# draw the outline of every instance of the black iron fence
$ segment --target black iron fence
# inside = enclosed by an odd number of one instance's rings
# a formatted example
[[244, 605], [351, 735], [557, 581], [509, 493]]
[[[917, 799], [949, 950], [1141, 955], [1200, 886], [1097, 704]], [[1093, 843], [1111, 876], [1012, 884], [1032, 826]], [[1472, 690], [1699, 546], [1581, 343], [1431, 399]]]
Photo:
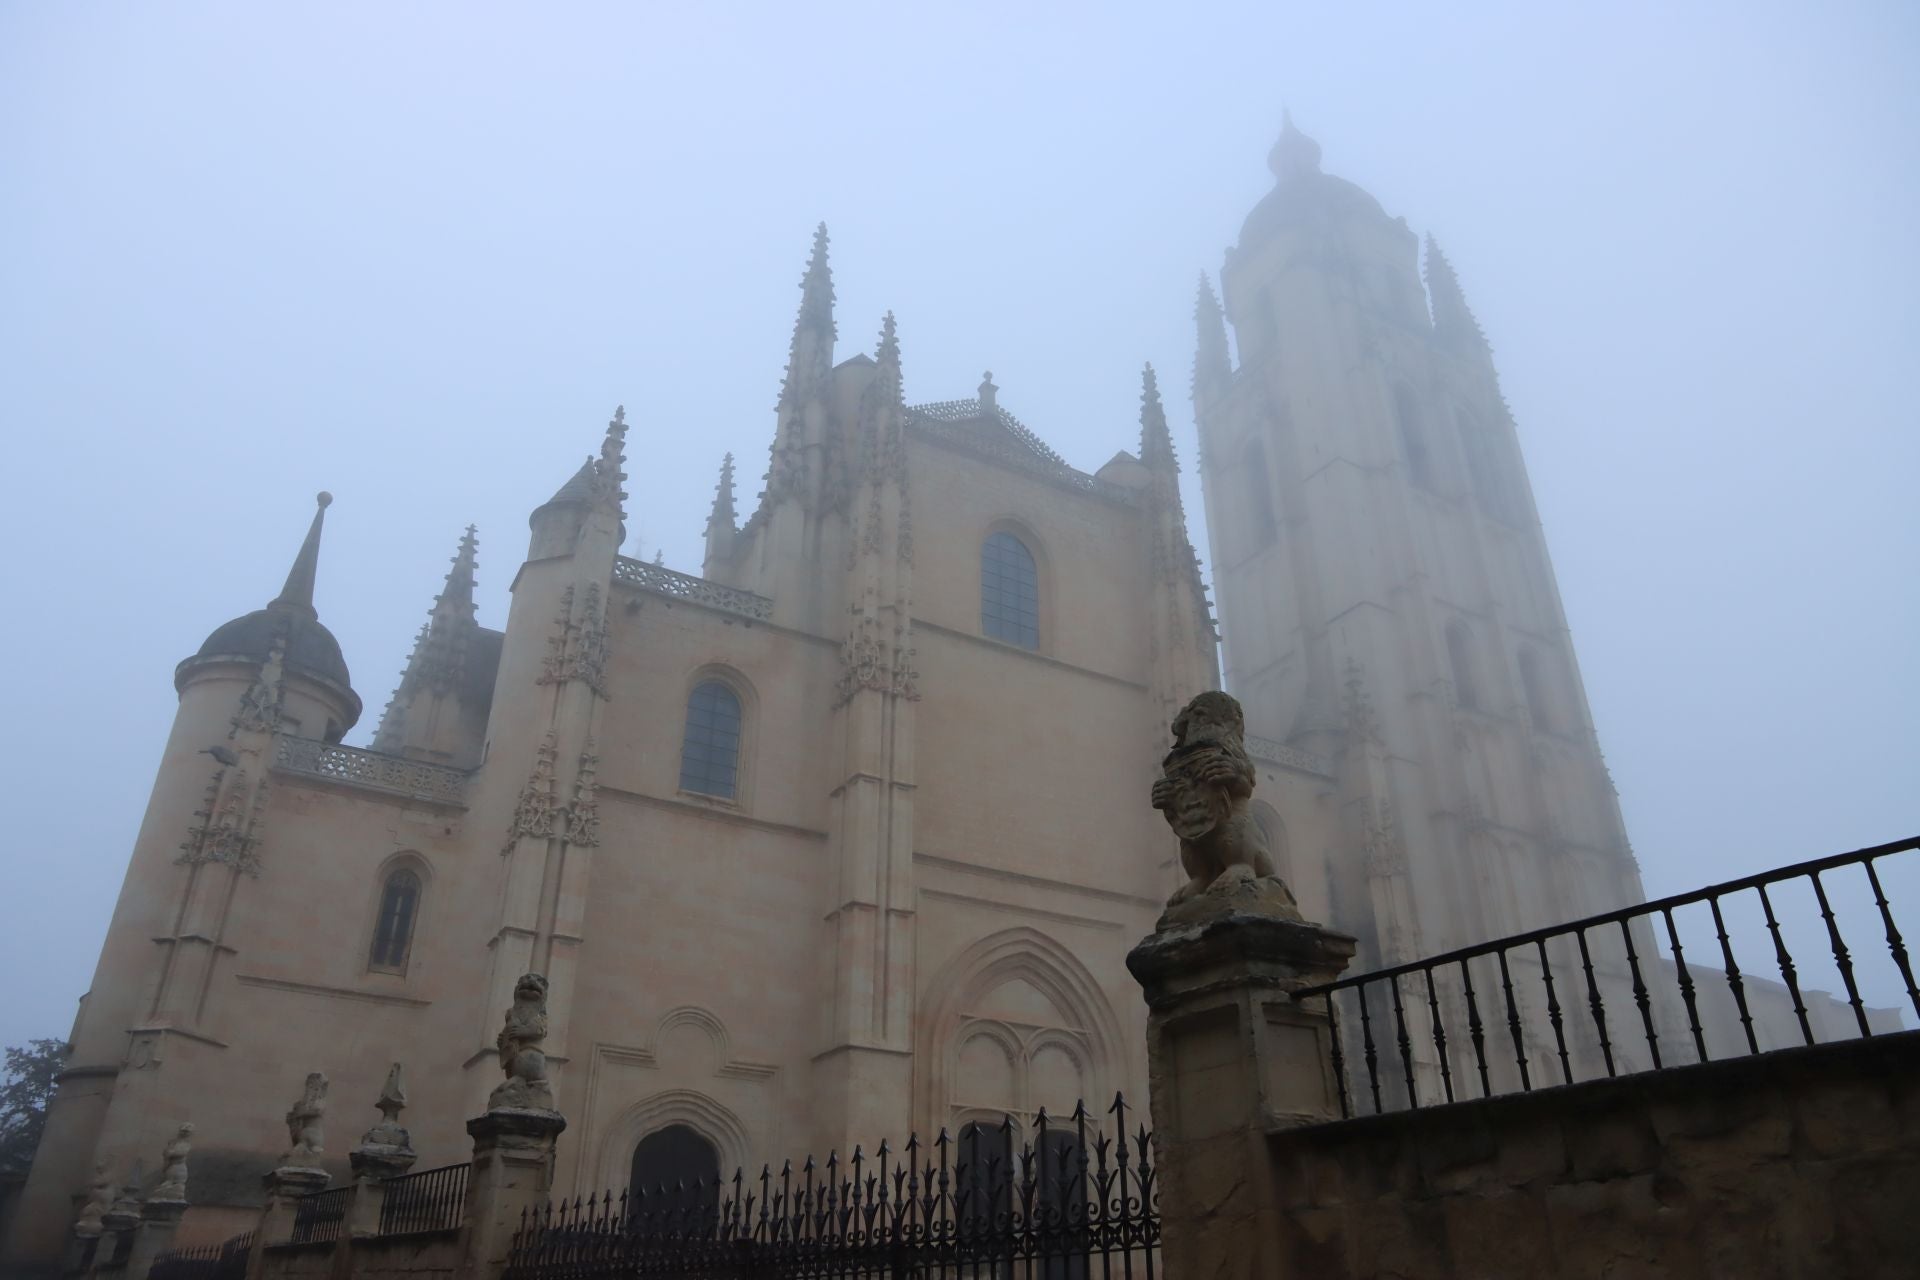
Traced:
[[[1324, 997], [1332, 1024], [1333, 1056], [1343, 1116], [1388, 1111], [1576, 1081], [1900, 1029], [1902, 1010], [1871, 1011], [1862, 996], [1856, 947], [1865, 936], [1892, 993], [1901, 987], [1916, 1016], [1920, 1010], [1912, 963], [1884, 887], [1889, 866], [1912, 873], [1920, 837], [1807, 862], [1302, 990], [1294, 998]], [[1815, 958], [1845, 994], [1825, 997], [1808, 989], [1786, 938], [1798, 927], [1822, 936], [1825, 946]], [[1766, 939], [1762, 973], [1777, 972], [1779, 983], [1741, 967], [1730, 922], [1748, 917]], [[1710, 962], [1689, 961], [1683, 937], [1715, 939]], [[1836, 903], [1853, 904], [1855, 944], [1846, 941]], [[1812, 909], [1789, 921], [1784, 902]], [[1827, 1019], [1822, 1001], [1846, 1013]]]
[[220, 1244], [166, 1251], [158, 1255], [148, 1273], [148, 1280], [243, 1280], [253, 1237], [253, 1232], [246, 1232]]
[[294, 1203], [294, 1220], [289, 1243], [298, 1244], [330, 1242], [338, 1239], [343, 1228], [354, 1187], [350, 1184], [297, 1198]]
[[443, 1230], [458, 1227], [462, 1219], [469, 1164], [463, 1163], [385, 1179], [382, 1185], [383, 1193], [378, 1228], [379, 1234], [386, 1235]]
[[929, 1143], [912, 1136], [898, 1151], [883, 1142], [871, 1158], [857, 1148], [850, 1158], [763, 1168], [755, 1178], [739, 1170], [727, 1181], [635, 1188], [554, 1203], [526, 1217], [514, 1240], [507, 1280], [641, 1276], [799, 1280], [812, 1277], [980, 1277], [1066, 1280], [1157, 1275], [1160, 1232], [1151, 1136], [1142, 1124], [1129, 1136], [1127, 1103], [1116, 1096], [1108, 1135], [1081, 1105], [1063, 1122], [1040, 1114], [1024, 1136], [1009, 1118], [999, 1125], [968, 1124], [954, 1137], [944, 1129]]

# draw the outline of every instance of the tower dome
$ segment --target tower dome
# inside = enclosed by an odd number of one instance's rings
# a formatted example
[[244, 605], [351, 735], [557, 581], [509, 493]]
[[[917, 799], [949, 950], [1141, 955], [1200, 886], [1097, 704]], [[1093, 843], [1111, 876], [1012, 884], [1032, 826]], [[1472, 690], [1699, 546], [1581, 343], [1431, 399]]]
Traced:
[[1240, 240], [1241, 248], [1247, 248], [1281, 226], [1369, 217], [1385, 222], [1388, 216], [1375, 198], [1356, 184], [1321, 171], [1321, 145], [1295, 127], [1289, 113], [1283, 117], [1282, 133], [1268, 154], [1268, 165], [1276, 180], [1276, 186], [1259, 202], [1243, 224]]
[[313, 596], [324, 513], [333, 498], [326, 491], [316, 495], [317, 508], [307, 534], [279, 595], [266, 606], [220, 625], [207, 637], [195, 654], [177, 665], [175, 687], [181, 690], [196, 670], [219, 663], [265, 663], [277, 647], [287, 673], [328, 686], [348, 706], [351, 721], [358, 718], [362, 703], [351, 687], [349, 671], [337, 639], [318, 619]]

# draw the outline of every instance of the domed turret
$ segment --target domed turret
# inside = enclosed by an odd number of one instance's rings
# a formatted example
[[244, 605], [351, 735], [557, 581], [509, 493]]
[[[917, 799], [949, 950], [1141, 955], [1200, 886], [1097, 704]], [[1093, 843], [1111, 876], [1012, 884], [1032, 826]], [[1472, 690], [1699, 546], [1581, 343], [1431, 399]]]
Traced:
[[175, 688], [181, 691], [198, 672], [220, 665], [236, 663], [262, 664], [278, 649], [287, 676], [313, 681], [330, 694], [345, 718], [337, 722], [340, 733], [350, 729], [361, 712], [361, 699], [352, 691], [349, 671], [336, 637], [317, 619], [313, 596], [325, 510], [332, 500], [330, 493], [317, 494], [317, 511], [279, 595], [267, 606], [234, 619], [215, 629], [194, 654], [176, 667]]
[[1333, 221], [1363, 214], [1387, 222], [1387, 215], [1374, 197], [1350, 181], [1321, 172], [1321, 146], [1294, 126], [1289, 113], [1283, 117], [1282, 133], [1268, 154], [1268, 166], [1276, 178], [1276, 187], [1251, 211], [1242, 228], [1239, 246], [1245, 251], [1279, 226], [1315, 220]]

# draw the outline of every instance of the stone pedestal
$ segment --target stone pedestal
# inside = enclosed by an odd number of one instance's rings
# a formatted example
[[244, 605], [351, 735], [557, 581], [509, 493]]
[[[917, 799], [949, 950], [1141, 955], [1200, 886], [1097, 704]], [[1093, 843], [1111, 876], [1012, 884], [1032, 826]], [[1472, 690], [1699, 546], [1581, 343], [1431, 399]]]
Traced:
[[347, 1226], [349, 1236], [364, 1238], [378, 1235], [387, 1179], [402, 1176], [410, 1170], [417, 1157], [401, 1130], [399, 1144], [364, 1142], [348, 1155], [355, 1182], [355, 1189], [351, 1198]]
[[1294, 1004], [1291, 991], [1335, 979], [1355, 954], [1353, 938], [1304, 921], [1246, 885], [1241, 891], [1183, 905], [1128, 954], [1128, 967], [1143, 988], [1149, 1008], [1148, 1054], [1151, 1107], [1160, 1163], [1160, 1200], [1166, 1273], [1189, 1277], [1270, 1277], [1279, 1275], [1278, 1201], [1268, 1137], [1276, 1130], [1339, 1117], [1328, 1020], [1323, 1009]]
[[550, 1199], [557, 1138], [567, 1123], [557, 1111], [494, 1109], [468, 1122], [467, 1129], [473, 1140], [473, 1157], [468, 1179], [465, 1210], [466, 1238], [462, 1275], [467, 1280], [492, 1280], [504, 1272], [513, 1238], [527, 1217]]
[[288, 1164], [274, 1170], [262, 1179], [267, 1198], [252, 1241], [247, 1270], [248, 1280], [260, 1280], [264, 1270], [266, 1245], [286, 1242], [292, 1236], [296, 1199], [325, 1190], [332, 1177], [324, 1170]]
[[155, 1199], [144, 1202], [125, 1272], [129, 1277], [145, 1277], [157, 1255], [172, 1247], [176, 1231], [188, 1205], [184, 1199]]

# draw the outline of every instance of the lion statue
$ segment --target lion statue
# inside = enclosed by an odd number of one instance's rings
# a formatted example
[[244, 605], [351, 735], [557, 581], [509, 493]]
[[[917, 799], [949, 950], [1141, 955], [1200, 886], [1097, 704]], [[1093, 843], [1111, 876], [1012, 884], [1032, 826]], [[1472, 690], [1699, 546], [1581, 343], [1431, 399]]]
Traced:
[[514, 1000], [495, 1043], [506, 1079], [491, 1092], [488, 1104], [490, 1110], [553, 1110], [553, 1099], [547, 1077], [545, 1056], [541, 1046], [548, 1031], [547, 980], [540, 974], [528, 973], [516, 981]]
[[1290, 905], [1291, 897], [1276, 877], [1266, 837], [1249, 810], [1256, 774], [1244, 744], [1244, 716], [1238, 700], [1221, 691], [1208, 691], [1195, 696], [1173, 721], [1174, 746], [1163, 759], [1163, 777], [1154, 784], [1151, 800], [1180, 840], [1181, 864], [1189, 879], [1168, 900], [1170, 910], [1215, 887], [1253, 880], [1271, 881]]
[[301, 1099], [292, 1106], [285, 1117], [291, 1145], [282, 1163], [290, 1166], [317, 1167], [323, 1150], [323, 1119], [327, 1104], [328, 1079], [322, 1072], [312, 1072], [306, 1078]]

